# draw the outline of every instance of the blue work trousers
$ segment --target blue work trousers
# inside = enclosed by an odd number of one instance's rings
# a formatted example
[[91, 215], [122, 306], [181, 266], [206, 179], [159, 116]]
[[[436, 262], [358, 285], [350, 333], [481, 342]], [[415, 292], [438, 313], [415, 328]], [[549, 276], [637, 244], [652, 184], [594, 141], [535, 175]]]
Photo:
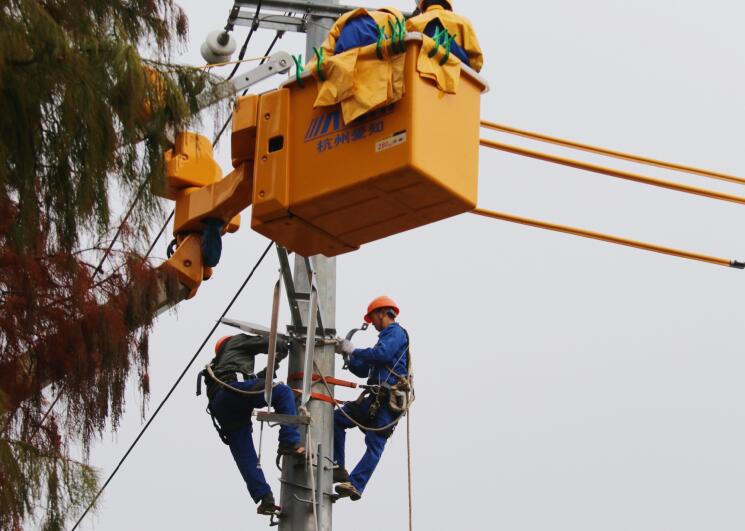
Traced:
[[[380, 460], [387, 441], [392, 431], [388, 429], [387, 433], [373, 432], [369, 431], [365, 432], [366, 451], [360, 461], [350, 474], [349, 480], [361, 494], [364, 490]], [[359, 404], [353, 402], [345, 404], [342, 409], [359, 423], [372, 428], [378, 428], [386, 426], [396, 420], [399, 414], [391, 411], [386, 404], [381, 404], [376, 416], [369, 420], [369, 409], [374, 399], [374, 395], [369, 395]], [[340, 467], [345, 468], [345, 448], [346, 430], [357, 426], [341, 413], [341, 410], [336, 410], [334, 420], [334, 459]]]
[[[252, 438], [252, 413], [254, 409], [268, 406], [263, 393], [255, 395], [243, 395], [221, 388], [216, 393], [210, 402], [210, 410], [226, 433], [231, 453], [253, 499], [257, 503], [271, 490], [259, 465], [258, 458]], [[272, 397], [272, 406], [277, 413], [293, 415], [297, 413], [293, 391], [283, 383], [274, 386]], [[279, 443], [291, 445], [300, 443], [300, 434], [297, 427], [282, 425], [279, 432]], [[243, 382], [235, 382], [230, 385], [240, 390], [253, 391], [264, 389], [264, 379], [256, 379]]]

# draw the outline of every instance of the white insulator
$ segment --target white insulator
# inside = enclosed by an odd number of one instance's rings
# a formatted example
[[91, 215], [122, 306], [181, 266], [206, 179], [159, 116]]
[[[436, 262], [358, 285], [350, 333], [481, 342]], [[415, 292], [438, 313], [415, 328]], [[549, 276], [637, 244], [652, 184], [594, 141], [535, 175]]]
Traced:
[[217, 55], [213, 53], [213, 52], [206, 42], [202, 44], [200, 51], [203, 58], [207, 64], [217, 64], [229, 62], [231, 59], [231, 55]]
[[[201, 53], [203, 57], [208, 64], [212, 64], [230, 61], [233, 54], [237, 48], [237, 44], [234, 38], [229, 34], [227, 34], [222, 30], [217, 30], [208, 34], [206, 40], [201, 47]], [[226, 44], [221, 44], [220, 40], [224, 40], [226, 34], [227, 38]]]

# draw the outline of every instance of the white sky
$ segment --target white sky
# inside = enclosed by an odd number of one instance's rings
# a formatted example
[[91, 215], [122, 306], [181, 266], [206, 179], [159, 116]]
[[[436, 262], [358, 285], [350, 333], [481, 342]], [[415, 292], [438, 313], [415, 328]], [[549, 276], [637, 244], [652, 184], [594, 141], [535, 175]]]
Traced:
[[[364, 247], [339, 259], [337, 324], [342, 332], [357, 325], [370, 297], [387, 292], [402, 306], [401, 322], [411, 333], [419, 396], [413, 411], [415, 526], [417, 530], [494, 529], [513, 531], [731, 531], [745, 528], [745, 358], [741, 333], [745, 314], [745, 273], [466, 215]], [[744, 175], [745, 115], [745, 4], [741, 1], [643, 0], [533, 0], [505, 2], [457, 0], [457, 9], [474, 21], [486, 54], [485, 76], [493, 89], [483, 98], [483, 118], [614, 148]], [[480, 206], [733, 258], [745, 259], [745, 208], [663, 190], [481, 149]], [[204, 412], [205, 399], [194, 397], [194, 368], [108, 489], [97, 516], [88, 519], [85, 529], [263, 529], [233, 461]], [[246, 225], [227, 239], [216, 278], [203, 286], [198, 296], [158, 322], [151, 341], [153, 405], [157, 404], [198, 346], [267, 243]], [[402, 428], [393, 437], [362, 501], [335, 505], [335, 529], [362, 531], [406, 528], [405, 436]], [[224, 25], [231, 1], [181, 0], [191, 20], [191, 45], [183, 61], [199, 65], [199, 46], [207, 33]], [[267, 323], [277, 264], [273, 253], [230, 314], [234, 318]], [[141, 427], [137, 404], [133, 398], [121, 431], [95, 446], [91, 459], [105, 478]], [[735, 185], [571, 153], [578, 158], [745, 195]], [[265, 469], [276, 492], [280, 491], [273, 459], [277, 431], [265, 433]], [[254, 40], [247, 55], [261, 55], [274, 33], [262, 30]], [[486, 136], [565, 155], [568, 151], [484, 132]], [[287, 34], [278, 49], [303, 53], [303, 37]], [[362, 434], [349, 433], [350, 463], [362, 453]], [[219, 160], [229, 169], [229, 142], [223, 142]], [[359, 344], [373, 344], [375, 334], [357, 335]], [[207, 349], [197, 363], [202, 367], [212, 356]], [[401, 9], [411, 2], [391, 1]]]

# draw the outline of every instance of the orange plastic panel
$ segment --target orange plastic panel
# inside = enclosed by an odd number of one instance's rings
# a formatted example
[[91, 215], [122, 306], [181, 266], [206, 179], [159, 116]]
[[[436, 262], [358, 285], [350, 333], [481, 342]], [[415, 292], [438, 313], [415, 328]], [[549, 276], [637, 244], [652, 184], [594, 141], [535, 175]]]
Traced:
[[[477, 202], [480, 110], [480, 97], [486, 86], [478, 77], [464, 70], [457, 95], [447, 94], [437, 89], [434, 83], [419, 76], [416, 67], [421, 41], [409, 40], [406, 53], [406, 94], [402, 100], [371, 113], [348, 125], [343, 124], [338, 107], [312, 109], [318, 91], [316, 81], [306, 76], [303, 89], [294, 82], [278, 92], [288, 95], [291, 114], [281, 170], [266, 174], [259, 186], [260, 165], [258, 152], [252, 227], [290, 249], [306, 256], [321, 254], [332, 256], [355, 249], [363, 244], [472, 210]], [[257, 192], [272, 193], [274, 209], [256, 210]], [[268, 139], [263, 130], [265, 123], [260, 117], [259, 150]], [[266, 98], [280, 95], [262, 95], [261, 106]]]
[[288, 194], [289, 180], [289, 156], [288, 135], [290, 119], [290, 90], [280, 89], [261, 96], [259, 107], [259, 120], [254, 167], [253, 214], [257, 224], [288, 216], [289, 198]]
[[181, 283], [190, 290], [189, 299], [193, 296], [203, 280], [205, 272], [203, 266], [201, 250], [201, 236], [194, 234], [185, 237], [180, 243], [174, 254], [165, 262], [159, 267], [176, 273]]
[[190, 132], [181, 132], [177, 136], [174, 148], [165, 153], [166, 172], [168, 189], [161, 195], [170, 199], [175, 199], [179, 191], [185, 188], [206, 186], [219, 180], [222, 176], [222, 172], [218, 164], [213, 158], [213, 152], [211, 141], [206, 137]]
[[176, 196], [176, 209], [174, 221], [174, 234], [193, 231], [198, 232], [202, 230], [202, 220], [209, 218], [219, 218], [225, 220], [231, 220], [228, 227], [231, 232], [238, 230], [241, 218], [236, 218], [237, 214], [250, 205], [252, 194], [252, 183], [251, 168], [244, 163], [223, 179], [206, 187], [185, 189]]
[[236, 100], [232, 122], [231, 150], [233, 167], [236, 168], [244, 162], [253, 161], [255, 152], [258, 116], [259, 96], [255, 95], [241, 96]]

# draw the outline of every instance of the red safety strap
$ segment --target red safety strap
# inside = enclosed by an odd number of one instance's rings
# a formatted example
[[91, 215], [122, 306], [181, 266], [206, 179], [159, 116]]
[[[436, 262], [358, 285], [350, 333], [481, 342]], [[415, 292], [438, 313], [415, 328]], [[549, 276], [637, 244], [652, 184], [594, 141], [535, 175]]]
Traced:
[[[326, 395], [319, 393], [311, 393], [311, 399], [316, 399], [328, 403], [332, 404], [344, 405], [345, 401], [336, 400]], [[302, 391], [297, 389], [292, 389], [294, 393], [298, 395], [302, 395]]]
[[[326, 377], [325, 379], [328, 384], [338, 386], [350, 388], [354, 389], [358, 388], [358, 384], [354, 382], [343, 380], [338, 379], [333, 377]], [[304, 379], [304, 372], [298, 372], [292, 374], [288, 376], [288, 381], [298, 381]], [[314, 374], [311, 381], [316, 382], [321, 381], [320, 375]]]

